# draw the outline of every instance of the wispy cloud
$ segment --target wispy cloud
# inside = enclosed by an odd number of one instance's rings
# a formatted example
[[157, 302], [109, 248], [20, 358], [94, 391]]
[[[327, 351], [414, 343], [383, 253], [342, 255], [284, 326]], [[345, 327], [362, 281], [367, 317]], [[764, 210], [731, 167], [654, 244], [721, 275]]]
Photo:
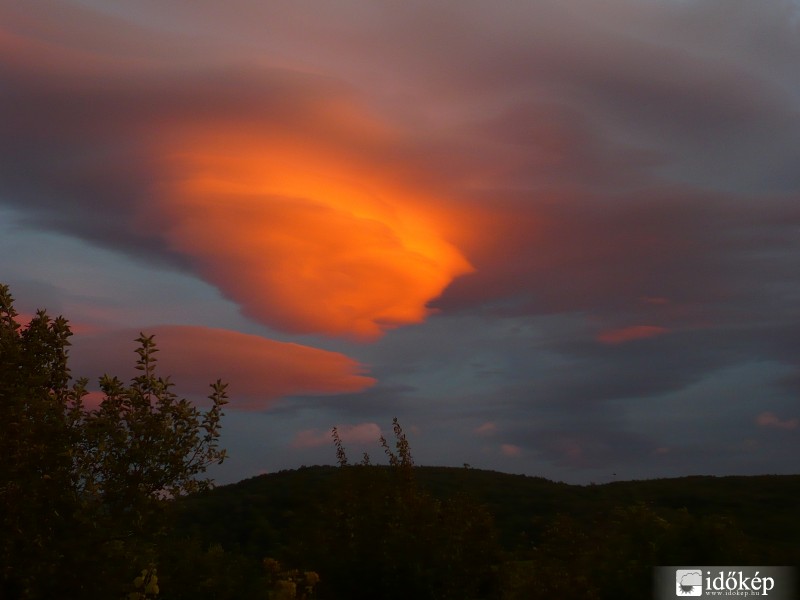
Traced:
[[[375, 423], [368, 422], [357, 424], [343, 424], [337, 426], [337, 431], [342, 442], [346, 444], [366, 445], [377, 443], [382, 434], [380, 427]], [[292, 446], [296, 448], [312, 448], [332, 444], [332, 430], [307, 429], [298, 432], [295, 436], [292, 442]]]
[[760, 414], [756, 417], [755, 421], [760, 427], [790, 430], [797, 429], [800, 425], [800, 419], [796, 418], [780, 419], [772, 412], [767, 411]]
[[617, 329], [604, 331], [597, 335], [597, 339], [600, 343], [614, 345], [642, 339], [647, 339], [663, 335], [669, 332], [667, 328], [657, 326], [641, 325], [636, 325]]
[[518, 457], [522, 455], [523, 449], [519, 446], [512, 444], [506, 444], [508, 443], [500, 445], [501, 453], [508, 457]]
[[475, 433], [481, 436], [488, 436], [492, 435], [496, 433], [498, 428], [495, 422], [487, 421], [474, 429]]

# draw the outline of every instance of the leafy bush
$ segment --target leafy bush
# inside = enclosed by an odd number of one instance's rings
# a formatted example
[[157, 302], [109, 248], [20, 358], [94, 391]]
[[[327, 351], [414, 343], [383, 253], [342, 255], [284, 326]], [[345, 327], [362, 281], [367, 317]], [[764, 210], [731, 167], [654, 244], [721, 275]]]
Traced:
[[71, 380], [68, 362], [70, 327], [63, 317], [52, 319], [40, 309], [27, 326], [19, 325], [8, 286], [0, 285], [0, 456], [0, 522], [4, 534], [0, 540], [0, 596], [9, 598], [120, 597], [140, 568], [151, 563], [156, 555], [155, 541], [167, 530], [162, 511], [170, 499], [209, 487], [210, 481], [198, 478], [210, 464], [223, 462], [226, 453], [218, 447], [223, 405], [227, 403], [226, 384], [219, 381], [211, 385], [211, 407], [205, 414], [173, 393], [170, 381], [155, 374], [157, 346], [151, 336], [140, 335], [136, 367], [141, 373], [127, 386], [115, 377], [104, 376], [99, 383], [104, 397], [98, 408], [91, 410], [83, 405], [88, 383], [86, 379]]

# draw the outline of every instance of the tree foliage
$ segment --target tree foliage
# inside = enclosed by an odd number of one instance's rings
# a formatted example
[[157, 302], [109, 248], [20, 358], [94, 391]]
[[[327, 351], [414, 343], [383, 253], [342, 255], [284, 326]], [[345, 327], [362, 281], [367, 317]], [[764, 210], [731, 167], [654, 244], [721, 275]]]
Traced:
[[314, 545], [313, 563], [321, 575], [320, 596], [355, 599], [457, 599], [484, 598], [492, 584], [492, 567], [498, 560], [499, 548], [492, 519], [485, 507], [464, 496], [455, 496], [441, 501], [416, 484], [414, 462], [408, 441], [398, 421], [393, 419], [394, 450], [384, 437], [379, 441], [389, 460], [389, 467], [373, 466], [366, 455], [360, 464], [350, 465], [337, 430], [332, 432], [337, 451], [340, 475], [332, 500], [325, 509], [320, 527], [321, 537]]
[[211, 464], [223, 462], [226, 453], [218, 446], [223, 406], [227, 403], [226, 384], [218, 381], [211, 385], [211, 408], [204, 413], [172, 391], [172, 382], [156, 374], [156, 346], [152, 336], [140, 335], [136, 352], [139, 375], [126, 385], [116, 377], [105, 376], [99, 381], [103, 398], [98, 408], [90, 409], [83, 404], [89, 382], [85, 379], [72, 380], [68, 363], [70, 328], [63, 316], [53, 319], [40, 309], [26, 327], [20, 324], [8, 287], [0, 284], [0, 456], [0, 520], [5, 535], [0, 539], [0, 596], [28, 598], [73, 597], [117, 597], [130, 581], [129, 571], [137, 572], [155, 556], [154, 542], [164, 530], [162, 511], [168, 499], [209, 487], [211, 481], [199, 478]]

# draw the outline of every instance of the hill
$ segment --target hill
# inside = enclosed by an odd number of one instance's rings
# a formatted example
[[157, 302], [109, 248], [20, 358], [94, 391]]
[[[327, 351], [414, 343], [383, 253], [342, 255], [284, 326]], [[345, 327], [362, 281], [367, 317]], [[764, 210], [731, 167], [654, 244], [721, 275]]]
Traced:
[[[410, 533], [394, 546], [393, 565], [407, 561], [423, 547], [437, 547], [440, 553], [454, 552], [457, 546], [491, 548], [483, 560], [491, 562], [494, 591], [474, 597], [530, 598], [535, 580], [558, 573], [571, 578], [580, 572], [584, 587], [547, 591], [564, 597], [604, 597], [604, 589], [614, 589], [615, 581], [639, 573], [639, 595], [647, 584], [653, 566], [673, 564], [735, 564], [800, 565], [799, 475], [734, 477], [699, 476], [578, 486], [533, 477], [467, 468], [413, 467], [410, 483], [399, 480], [391, 467], [340, 467], [317, 466], [259, 476], [186, 498], [182, 502], [176, 535], [195, 539], [204, 548], [213, 546], [252, 565], [268, 556], [304, 568], [316, 568], [329, 581], [346, 568], [343, 549], [335, 562], [331, 555], [343, 523], [364, 522], [363, 528], [353, 524], [347, 536], [368, 538], [349, 551], [360, 552], [359, 562], [378, 560], [373, 554], [402, 528]], [[345, 595], [321, 584], [319, 598], [360, 597], [352, 589]], [[429, 513], [437, 515], [425, 528], [420, 525]], [[406, 504], [417, 506], [415, 514], [406, 514]], [[497, 577], [504, 579], [502, 594], [497, 587]], [[446, 567], [438, 563], [432, 569], [440, 571]], [[422, 564], [437, 562], [429, 556]]]
[[[698, 517], [723, 516], [735, 521], [750, 539], [776, 549], [795, 550], [800, 533], [800, 475], [706, 476], [615, 482], [599, 485], [572, 485], [535, 477], [468, 468], [418, 466], [413, 470], [421, 487], [440, 499], [463, 494], [488, 507], [498, 526], [506, 547], [511, 548], [520, 534], [530, 534], [538, 529], [535, 524], [561, 513], [586, 521], [613, 508], [641, 503], [663, 510], [685, 510]], [[337, 466], [313, 466], [258, 476], [220, 487], [186, 499], [181, 525], [183, 531], [206, 531], [210, 539], [267, 549], [269, 538], [281, 544], [282, 533], [293, 529], [330, 498]]]

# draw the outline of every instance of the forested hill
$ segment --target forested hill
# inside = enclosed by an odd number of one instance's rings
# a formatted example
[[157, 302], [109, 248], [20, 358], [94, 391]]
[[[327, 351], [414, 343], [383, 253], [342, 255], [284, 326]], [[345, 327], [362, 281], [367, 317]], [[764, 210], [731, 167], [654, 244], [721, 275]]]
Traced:
[[[420, 487], [441, 500], [462, 494], [488, 507], [507, 547], [512, 547], [521, 534], [538, 530], [537, 524], [560, 513], [583, 521], [604, 514], [613, 508], [643, 503], [656, 509], [671, 510], [683, 509], [696, 516], [724, 516], [737, 522], [746, 533], [756, 538], [794, 547], [800, 539], [800, 475], [721, 476], [701, 476], [635, 481], [623, 481], [597, 485], [571, 485], [542, 478], [469, 468], [416, 466], [413, 473]], [[249, 478], [187, 499], [182, 525], [188, 529], [200, 524], [206, 528], [219, 527], [219, 540], [252, 537], [259, 523], [271, 530], [288, 529], [323, 504], [333, 491], [333, 479], [339, 467], [312, 466]]]
[[[435, 556], [457, 551], [453, 548], [490, 548], [480, 560], [488, 567], [484, 577], [495, 582], [474, 581], [472, 590], [486, 584], [501, 598], [525, 597], [542, 577], [589, 572], [592, 577], [581, 577], [586, 589], [570, 588], [575, 597], [615, 587], [615, 577], [629, 577], [638, 569], [643, 590], [652, 566], [672, 564], [731, 564], [800, 565], [800, 475], [715, 477], [702, 476], [578, 486], [533, 477], [467, 468], [413, 467], [402, 477], [392, 467], [340, 467], [314, 466], [255, 477], [184, 499], [177, 534], [202, 540], [201, 545], [226, 552], [228, 560], [258, 560], [269, 557], [323, 574], [319, 597], [343, 597], [337, 575], [362, 573], [369, 564], [377, 573], [388, 568], [377, 560], [388, 551], [393, 571], [405, 561], [436, 561]], [[434, 571], [452, 567], [452, 559], [429, 566]], [[418, 557], [420, 548], [432, 549], [428, 559]], [[503, 593], [498, 594], [497, 573], [502, 574]], [[565, 590], [549, 590], [569, 598]], [[411, 571], [417, 572], [426, 565], [416, 564]], [[626, 573], [614, 575], [624, 563]], [[464, 570], [479, 570], [465, 563]], [[364, 580], [365, 598], [370, 583]]]

